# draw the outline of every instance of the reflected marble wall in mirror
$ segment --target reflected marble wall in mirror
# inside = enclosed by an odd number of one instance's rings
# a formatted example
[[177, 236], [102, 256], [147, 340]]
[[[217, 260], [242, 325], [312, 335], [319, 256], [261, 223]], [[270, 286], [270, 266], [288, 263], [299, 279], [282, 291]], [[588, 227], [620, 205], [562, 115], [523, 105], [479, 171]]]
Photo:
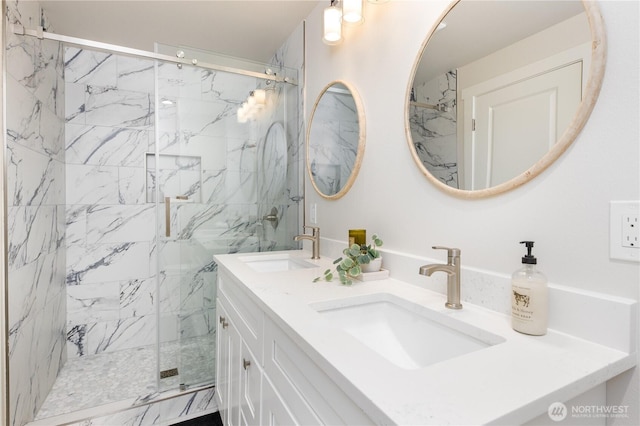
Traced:
[[364, 149], [365, 137], [365, 124], [363, 108], [357, 92], [347, 83], [343, 81], [334, 81], [326, 86], [321, 92], [316, 101], [310, 120], [310, 124], [307, 137], [307, 167], [312, 184], [316, 191], [325, 198], [332, 199], [340, 198], [350, 189], [358, 173]]
[[571, 1], [495, 1], [459, 0], [451, 5], [431, 31], [414, 66], [413, 78], [407, 91], [406, 126], [408, 140], [414, 159], [428, 179], [445, 192], [464, 198], [478, 198], [498, 194], [521, 185], [537, 175], [559, 157], [573, 141], [585, 123], [597, 98], [603, 76], [605, 57], [604, 34], [602, 19], [593, 2]]

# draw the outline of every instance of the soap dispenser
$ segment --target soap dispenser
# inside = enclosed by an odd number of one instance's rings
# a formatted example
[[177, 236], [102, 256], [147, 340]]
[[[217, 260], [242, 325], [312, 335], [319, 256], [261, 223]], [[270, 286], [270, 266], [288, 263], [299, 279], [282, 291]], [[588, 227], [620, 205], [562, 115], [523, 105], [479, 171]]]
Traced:
[[512, 305], [512, 325], [513, 329], [524, 334], [535, 335], [543, 335], [547, 333], [548, 317], [548, 292], [547, 279], [541, 272], [537, 270], [537, 259], [532, 255], [533, 241], [522, 241], [521, 244], [525, 244], [527, 249], [527, 254], [522, 257], [522, 268], [513, 273], [512, 278], [512, 293], [511, 297]]

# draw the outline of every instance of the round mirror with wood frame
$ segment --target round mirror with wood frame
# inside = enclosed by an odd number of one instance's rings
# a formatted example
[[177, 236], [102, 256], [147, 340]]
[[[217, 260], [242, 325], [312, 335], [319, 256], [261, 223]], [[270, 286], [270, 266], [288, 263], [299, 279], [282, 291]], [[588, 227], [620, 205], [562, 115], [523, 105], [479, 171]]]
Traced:
[[[412, 157], [427, 179], [444, 192], [462, 198], [485, 198], [509, 191], [529, 181], [542, 172], [565, 152], [584, 126], [598, 97], [604, 73], [606, 51], [604, 23], [594, 1], [480, 1], [456, 0], [448, 7], [432, 28], [414, 65], [406, 97], [405, 128]], [[511, 38], [505, 41], [499, 38], [508, 33]], [[517, 10], [519, 15], [510, 15]]]
[[310, 118], [306, 144], [307, 152], [307, 168], [312, 185], [319, 195], [328, 199], [338, 199], [348, 192], [354, 182], [359, 171], [363, 155], [365, 143], [365, 118], [362, 103], [355, 89], [348, 83], [344, 81], [333, 81], [323, 88], [316, 101]]

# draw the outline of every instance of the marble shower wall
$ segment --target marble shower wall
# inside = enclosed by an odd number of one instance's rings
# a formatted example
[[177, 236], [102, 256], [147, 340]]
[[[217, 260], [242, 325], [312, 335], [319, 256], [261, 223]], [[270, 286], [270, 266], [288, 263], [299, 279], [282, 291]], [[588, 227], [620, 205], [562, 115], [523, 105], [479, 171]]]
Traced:
[[[9, 360], [10, 411], [13, 425], [21, 425], [32, 419], [45, 398], [66, 358], [65, 341], [65, 244], [64, 207], [65, 203], [64, 96], [62, 48], [59, 43], [6, 33], [6, 106], [7, 139], [6, 156], [8, 223], [8, 254]], [[37, 2], [24, 2], [12, 1], [6, 3], [8, 21], [30, 27], [49, 26]]]
[[[259, 123], [238, 124], [235, 115], [236, 108], [257, 85], [254, 78], [184, 66], [180, 69], [172, 64], [158, 64], [159, 121], [155, 124], [154, 61], [68, 48], [65, 53], [66, 75], [67, 229], [68, 336], [70, 356], [81, 356], [153, 344], [155, 340], [155, 303], [160, 303], [160, 330], [162, 342], [199, 336], [213, 332], [216, 269], [211, 257], [215, 253], [259, 250], [259, 242], [256, 233], [257, 202], [256, 183], [256, 157]], [[170, 233], [166, 235], [164, 206], [157, 212], [161, 239], [155, 243], [155, 212], [156, 185], [161, 203], [170, 196]], [[156, 267], [160, 275], [160, 298], [154, 297]], [[154, 158], [156, 131], [158, 139], [159, 162]], [[177, 195], [189, 200], [176, 200]]]
[[410, 106], [410, 128], [414, 146], [423, 164], [432, 175], [448, 185], [458, 189], [458, 169], [456, 132], [457, 120], [457, 107], [456, 103], [457, 83], [456, 70], [453, 70], [428, 82], [412, 88], [416, 102], [434, 105], [442, 104], [448, 108], [445, 112], [414, 105]]
[[154, 305], [157, 301], [151, 259], [155, 238], [155, 206], [145, 201], [144, 161], [146, 152], [154, 150], [154, 118], [155, 110], [153, 62], [67, 47], [65, 51], [65, 107], [66, 113], [65, 142], [67, 264], [66, 269], [67, 299], [67, 348], [69, 358], [153, 344], [155, 340], [156, 320]]
[[309, 156], [312, 160], [311, 167], [314, 183], [323, 194], [330, 195], [335, 195], [345, 186], [351, 175], [355, 165], [359, 142], [359, 133], [358, 110], [352, 94], [327, 89], [322, 95], [320, 100], [316, 104], [313, 115], [313, 125], [310, 132]]

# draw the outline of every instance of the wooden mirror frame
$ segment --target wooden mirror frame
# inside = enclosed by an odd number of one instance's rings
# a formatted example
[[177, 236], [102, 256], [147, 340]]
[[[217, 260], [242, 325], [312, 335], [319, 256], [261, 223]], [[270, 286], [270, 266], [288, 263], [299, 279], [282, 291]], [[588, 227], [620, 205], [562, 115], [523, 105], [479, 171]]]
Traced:
[[422, 44], [411, 73], [406, 95], [405, 122], [405, 130], [410, 151], [414, 160], [427, 179], [439, 189], [448, 194], [465, 199], [477, 199], [491, 197], [514, 189], [528, 182], [541, 173], [552, 164], [564, 153], [577, 137], [591, 114], [601, 88], [605, 69], [606, 57], [606, 38], [604, 24], [601, 14], [594, 1], [582, 0], [588, 20], [592, 37], [592, 58], [587, 81], [584, 90], [584, 94], [577, 111], [564, 133], [547, 153], [531, 167], [519, 175], [505, 182], [489, 188], [478, 190], [461, 190], [447, 185], [435, 177], [425, 168], [415, 149], [410, 127], [410, 99], [414, 78], [426, 47], [441, 21], [461, 0], [454, 0], [435, 22], [427, 38]]
[[[364, 152], [366, 136], [365, 125], [365, 117], [363, 105], [357, 92], [352, 85], [342, 80], [336, 80], [327, 84], [321, 91], [317, 97], [309, 120], [306, 139], [306, 167], [310, 181], [316, 192], [325, 199], [334, 200], [338, 199], [345, 195], [351, 188], [359, 172]], [[356, 106], [356, 110], [358, 121], [358, 127], [359, 131], [358, 140], [357, 151], [353, 168], [347, 181], [337, 193], [329, 195], [323, 193], [318, 187], [311, 172], [310, 145], [310, 137], [313, 124], [313, 119], [319, 103], [323, 96], [330, 88], [336, 84], [340, 84], [346, 87], [350, 92]]]

